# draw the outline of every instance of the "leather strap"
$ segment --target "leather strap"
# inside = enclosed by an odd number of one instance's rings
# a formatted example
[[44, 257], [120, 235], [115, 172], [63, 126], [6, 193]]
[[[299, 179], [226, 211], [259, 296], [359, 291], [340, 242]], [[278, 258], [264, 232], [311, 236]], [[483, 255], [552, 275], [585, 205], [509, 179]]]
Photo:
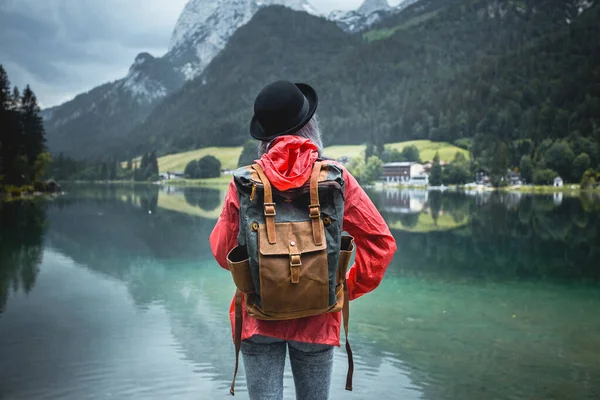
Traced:
[[267, 234], [267, 239], [270, 244], [275, 244], [277, 240], [276, 236], [275, 225], [275, 217], [276, 213], [275, 204], [273, 200], [271, 185], [262, 168], [259, 164], [254, 164], [253, 167], [263, 184], [264, 188], [264, 213], [266, 222]]
[[242, 292], [238, 289], [236, 289], [235, 300], [235, 323], [234, 342], [236, 358], [235, 364], [234, 375], [230, 390], [230, 393], [233, 397], [235, 394], [235, 383], [238, 370], [239, 360], [239, 354], [241, 346], [242, 324]]
[[345, 345], [348, 358], [348, 368], [346, 384], [345, 390], [352, 391], [352, 384], [354, 367], [352, 351], [348, 340], [348, 336], [349, 312], [349, 300], [348, 289], [346, 279], [343, 283], [344, 287], [344, 301], [342, 313], [343, 317], [343, 323], [345, 334], [345, 338], [346, 342]]
[[320, 214], [320, 206], [318, 192], [318, 182], [322, 164], [322, 163], [318, 161], [314, 163], [310, 179], [310, 198], [309, 213], [312, 223], [312, 230], [314, 243], [316, 246], [320, 246], [323, 240], [322, 233], [322, 222]]
[[289, 251], [290, 271], [290, 279], [292, 284], [298, 284], [300, 276], [300, 267], [302, 266], [301, 255], [298, 249], [295, 236], [294, 234], [290, 234], [288, 247]]

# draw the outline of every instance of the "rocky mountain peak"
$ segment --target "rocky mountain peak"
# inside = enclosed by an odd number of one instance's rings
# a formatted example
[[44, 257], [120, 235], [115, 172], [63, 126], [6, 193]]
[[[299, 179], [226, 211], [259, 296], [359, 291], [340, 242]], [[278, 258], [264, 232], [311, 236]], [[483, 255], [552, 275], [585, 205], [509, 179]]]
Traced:
[[357, 9], [358, 13], [364, 15], [368, 15], [374, 12], [379, 11], [389, 11], [392, 7], [388, 4], [387, 0], [365, 0], [363, 4]]

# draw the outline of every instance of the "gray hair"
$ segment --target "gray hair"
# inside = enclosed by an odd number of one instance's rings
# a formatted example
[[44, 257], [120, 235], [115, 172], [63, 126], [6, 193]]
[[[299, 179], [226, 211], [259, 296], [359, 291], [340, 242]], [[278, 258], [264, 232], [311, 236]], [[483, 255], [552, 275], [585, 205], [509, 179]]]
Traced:
[[[318, 150], [319, 157], [322, 157], [323, 147], [320, 128], [319, 125], [319, 119], [317, 114], [315, 114], [308, 123], [293, 135], [303, 137], [308, 139], [317, 146]], [[263, 154], [267, 153], [271, 145], [275, 139], [268, 142], [260, 141], [258, 145], [258, 155], [260, 158]]]

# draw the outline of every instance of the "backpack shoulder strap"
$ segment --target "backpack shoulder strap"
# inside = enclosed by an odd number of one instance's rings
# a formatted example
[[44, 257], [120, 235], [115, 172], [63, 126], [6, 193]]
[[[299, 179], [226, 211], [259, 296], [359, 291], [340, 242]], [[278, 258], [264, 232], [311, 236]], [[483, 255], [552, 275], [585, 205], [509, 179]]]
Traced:
[[309, 216], [312, 222], [312, 231], [314, 244], [319, 247], [322, 243], [323, 239], [322, 235], [323, 229], [320, 210], [320, 205], [318, 193], [318, 189], [319, 175], [320, 177], [322, 163], [318, 161], [314, 163], [310, 179], [310, 195]]
[[235, 322], [234, 341], [235, 353], [236, 357], [234, 375], [230, 389], [230, 393], [233, 397], [235, 394], [235, 383], [238, 371], [239, 359], [239, 355], [241, 346], [242, 324], [242, 320], [243, 316], [242, 311], [242, 292], [238, 289], [236, 289], [235, 300]]
[[275, 244], [277, 240], [276, 238], [275, 223], [275, 217], [276, 213], [275, 204], [273, 200], [272, 190], [271, 185], [262, 168], [259, 164], [254, 164], [252, 167], [257, 173], [264, 186], [264, 212], [266, 223], [268, 243]]
[[353, 386], [353, 375], [354, 369], [353, 356], [350, 344], [348, 340], [349, 322], [349, 298], [347, 282], [344, 277], [343, 287], [344, 291], [344, 300], [342, 313], [343, 321], [343, 326], [345, 334], [345, 345], [348, 358], [348, 369], [347, 374], [346, 385], [345, 389], [352, 392]]

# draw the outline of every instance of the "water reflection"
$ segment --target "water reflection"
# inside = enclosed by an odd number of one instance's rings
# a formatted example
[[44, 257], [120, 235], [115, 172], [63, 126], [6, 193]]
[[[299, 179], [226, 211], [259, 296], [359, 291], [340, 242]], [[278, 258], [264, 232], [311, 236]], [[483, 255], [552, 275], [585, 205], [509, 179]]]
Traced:
[[160, 189], [160, 194], [158, 198], [158, 207], [164, 209], [196, 216], [206, 219], [211, 219], [216, 220], [220, 213], [227, 187], [219, 189], [207, 188], [202, 187], [198, 188], [187, 188], [172, 186], [167, 186]]
[[0, 313], [4, 310], [11, 291], [21, 290], [28, 292], [33, 289], [38, 273], [38, 267], [42, 259], [42, 252], [46, 227], [46, 219], [44, 205], [38, 202], [24, 202], [16, 201], [6, 203], [0, 202]]
[[[587, 211], [585, 199], [566, 197], [558, 204], [553, 196], [535, 196], [510, 193], [444, 193], [431, 191], [418, 209], [407, 212], [402, 208], [389, 210], [389, 193], [371, 193], [372, 198], [378, 196], [384, 200], [383, 214], [391, 227], [398, 244], [398, 254], [403, 258], [403, 265], [393, 273], [414, 276], [436, 276], [451, 279], [491, 279], [495, 280], [518, 279], [539, 279], [561, 281], [599, 282], [600, 272], [596, 266], [600, 254], [599, 211], [589, 211], [595, 206], [587, 200]], [[407, 205], [412, 201], [409, 194], [403, 194], [401, 201]], [[419, 236], [411, 232], [428, 233]]]
[[372, 191], [368, 193], [392, 229], [414, 232], [427, 232], [453, 229], [467, 223], [472, 199], [462, 193], [452, 192], [443, 193], [439, 191], [405, 190], [387, 190], [383, 191]]
[[216, 209], [220, 209], [222, 201], [221, 191], [216, 189], [204, 188], [184, 188], [184, 196], [187, 203], [193, 206], [196, 206], [206, 211], [213, 211]]
[[[399, 191], [369, 193], [391, 227], [399, 249], [379, 290], [352, 303], [351, 333], [356, 360], [356, 380], [354, 393], [343, 392], [346, 359], [342, 349], [336, 352], [332, 399], [396, 398], [442, 400], [460, 399], [573, 398], [596, 398], [600, 387], [592, 377], [600, 375], [600, 319], [596, 318], [600, 303], [598, 259], [600, 251], [600, 209], [592, 198], [530, 196], [515, 194]], [[0, 331], [0, 394], [21, 398], [104, 396], [108, 391], [118, 398], [225, 398], [234, 363], [227, 309], [234, 289], [230, 276], [215, 264], [208, 243], [225, 191], [205, 188], [163, 188], [142, 186], [134, 188], [116, 187], [80, 188], [48, 205], [45, 212], [51, 225], [46, 235], [42, 273], [28, 303], [12, 298], [15, 312], [5, 315]], [[12, 239], [2, 233], [0, 249], [20, 247], [28, 238]], [[70, 388], [69, 394], [49, 385], [50, 377], [57, 377], [54, 386]], [[285, 387], [292, 388], [291, 374], [286, 370]], [[244, 383], [241, 377], [238, 397], [244, 398]], [[0, 255], [0, 261], [8, 260], [5, 249]], [[37, 255], [41, 255], [41, 238], [37, 243]], [[33, 338], [29, 326], [38, 327]], [[114, 349], [108, 353], [91, 348]], [[9, 238], [13, 246], [2, 246]]]

